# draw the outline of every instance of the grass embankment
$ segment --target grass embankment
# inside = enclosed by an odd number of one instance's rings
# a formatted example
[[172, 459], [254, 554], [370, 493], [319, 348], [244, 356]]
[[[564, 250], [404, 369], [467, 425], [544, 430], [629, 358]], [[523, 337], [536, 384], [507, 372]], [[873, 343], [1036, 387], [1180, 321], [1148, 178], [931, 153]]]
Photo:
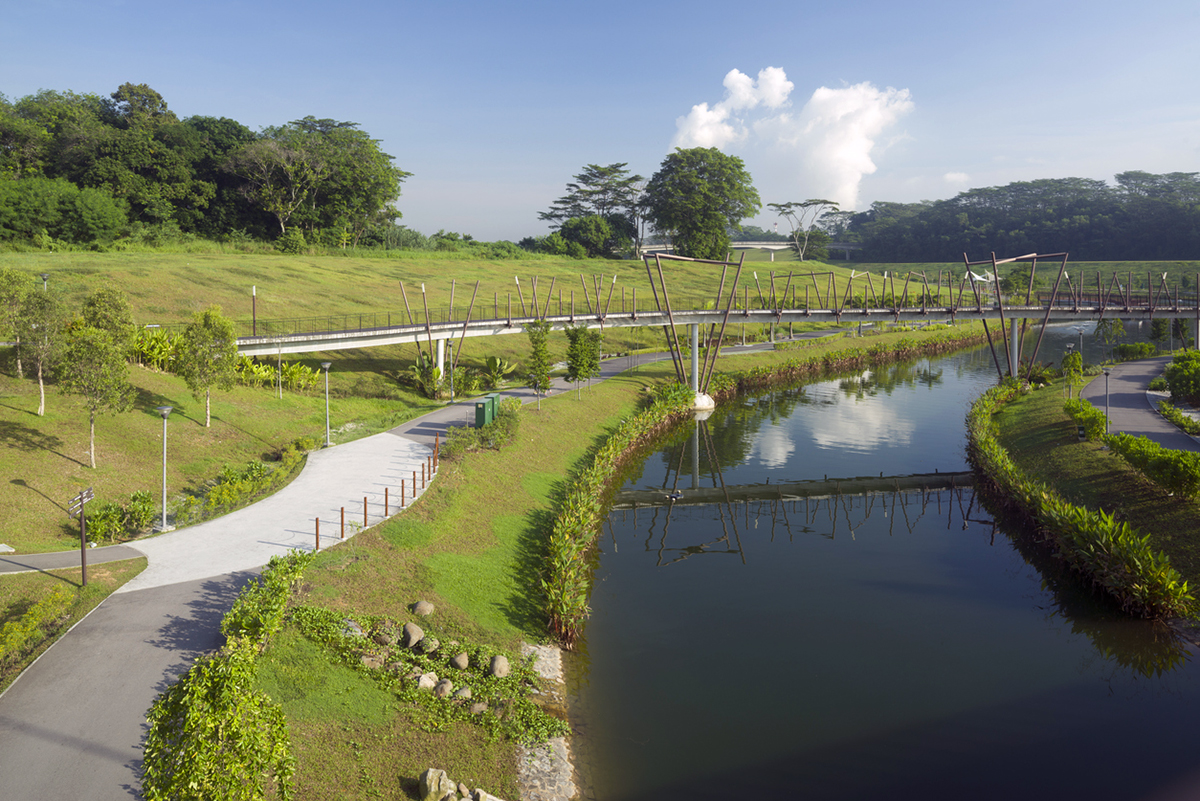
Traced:
[[146, 558], [90, 565], [88, 569], [88, 585], [83, 588], [80, 568], [6, 575], [0, 581], [0, 630], [19, 621], [53, 593], [65, 590], [69, 595], [62, 612], [39, 624], [36, 631], [21, 647], [8, 652], [0, 641], [0, 692], [4, 691], [13, 680], [60, 636], [118, 588], [146, 568]]
[[[639, 409], [647, 385], [674, 376], [669, 364], [657, 364], [593, 386], [577, 399], [574, 392], [545, 400], [541, 412], [526, 406], [517, 441], [502, 451], [470, 454], [458, 462], [443, 461], [440, 475], [418, 502], [398, 517], [320, 555], [306, 574], [306, 588], [295, 601], [341, 611], [410, 619], [405, 606], [423, 597], [439, 608], [433, 620], [442, 636], [513, 650], [521, 640], [542, 640], [547, 629], [539, 589], [546, 531], [571, 476], [591, 462], [590, 455]], [[488, 742], [479, 728], [457, 723], [434, 735], [421, 730], [415, 711], [396, 704], [359, 673], [335, 664], [289, 625], [262, 661], [263, 685], [283, 703], [297, 761], [298, 798], [405, 797], [395, 777], [406, 787], [427, 767], [440, 767], [456, 777], [468, 777], [503, 797], [516, 797], [514, 747]], [[823, 342], [801, 352], [807, 357], [922, 336], [912, 333]], [[784, 365], [797, 358], [793, 349], [723, 359], [722, 367], [749, 370]]]
[[1166, 554], [1172, 566], [1193, 586], [1200, 582], [1200, 539], [1194, 535], [1200, 527], [1200, 505], [1194, 500], [1170, 496], [1097, 442], [1079, 442], [1075, 424], [1063, 410], [1062, 384], [1055, 385], [1015, 398], [995, 416], [999, 440], [1014, 462], [1031, 478], [1056, 488], [1064, 498], [1076, 504], [1102, 510], [1130, 523], [1141, 532], [1149, 535], [1151, 547]]

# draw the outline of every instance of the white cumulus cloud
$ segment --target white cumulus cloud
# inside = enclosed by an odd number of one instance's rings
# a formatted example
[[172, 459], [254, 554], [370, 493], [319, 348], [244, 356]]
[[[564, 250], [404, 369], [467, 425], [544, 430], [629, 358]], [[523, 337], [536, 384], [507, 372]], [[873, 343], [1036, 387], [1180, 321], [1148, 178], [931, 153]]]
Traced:
[[792, 109], [788, 99], [794, 86], [781, 68], [771, 67], [760, 72], [756, 81], [735, 69], [724, 76], [725, 98], [711, 107], [706, 103], [695, 105], [687, 116], [676, 119], [677, 130], [671, 145], [679, 147], [715, 147], [740, 146], [748, 165], [757, 167], [756, 182], [765, 201], [779, 202], [816, 197], [835, 199], [845, 210], [857, 207], [862, 177], [876, 172], [875, 155], [888, 146], [883, 136], [915, 106], [908, 89], [880, 88], [867, 82], [837, 88], [819, 87], [798, 112]]
[[943, 175], [943, 179], [948, 185], [955, 186], [965, 186], [970, 181], [970, 177], [967, 173], [959, 172], [949, 172]]
[[706, 102], [693, 106], [689, 114], [676, 120], [677, 132], [671, 144], [675, 147], [722, 147], [746, 138], [747, 129], [743, 118], [733, 113], [748, 111], [761, 105], [772, 110], [786, 106], [788, 97], [794, 86], [781, 68], [769, 67], [760, 71], [756, 80], [736, 69], [727, 73], [723, 82], [726, 92], [725, 98], [711, 107]]

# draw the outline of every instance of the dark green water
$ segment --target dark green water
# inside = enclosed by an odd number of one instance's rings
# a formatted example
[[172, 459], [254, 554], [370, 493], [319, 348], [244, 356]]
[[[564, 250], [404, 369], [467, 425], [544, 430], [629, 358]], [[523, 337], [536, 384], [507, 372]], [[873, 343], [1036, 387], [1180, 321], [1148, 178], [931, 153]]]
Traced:
[[[966, 354], [768, 394], [718, 410], [699, 437], [687, 431], [649, 460], [624, 490], [664, 496], [651, 508], [613, 509], [604, 534], [585, 646], [572, 665], [576, 756], [585, 797], [610, 801], [737, 798], [872, 799], [1120, 799], [1200, 797], [1200, 750], [1194, 733], [1200, 720], [1200, 675], [1190, 650], [1153, 625], [1125, 619], [1081, 587], [1034, 547], [996, 527], [969, 489], [780, 500], [771, 487], [801, 488], [806, 481], [965, 471], [963, 420], [969, 403], [996, 380], [987, 348]], [[724, 483], [732, 502], [692, 504], [689, 497]]]

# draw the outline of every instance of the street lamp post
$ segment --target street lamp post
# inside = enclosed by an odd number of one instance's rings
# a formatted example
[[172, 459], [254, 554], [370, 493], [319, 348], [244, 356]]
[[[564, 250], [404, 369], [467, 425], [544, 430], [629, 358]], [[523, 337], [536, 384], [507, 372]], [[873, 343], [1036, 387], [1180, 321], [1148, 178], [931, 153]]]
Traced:
[[325, 394], [326, 428], [326, 438], [325, 447], [331, 447], [330, 430], [329, 403], [329, 387], [328, 380], [329, 370], [331, 366], [331, 362], [322, 362], [321, 366], [325, 373]]
[[43, 281], [43, 288], [44, 292], [47, 291], [47, 283], [49, 275], [48, 273], [41, 273], [40, 276]]
[[1070, 376], [1065, 366], [1065, 357], [1074, 352], [1074, 343], [1067, 343], [1066, 347], [1067, 349], [1064, 355], [1064, 370], [1063, 368], [1064, 388], [1066, 393], [1066, 397], [1070, 399]]
[[252, 336], [257, 336], [256, 327], [256, 285], [252, 285]]
[[173, 406], [160, 406], [155, 408], [160, 414], [163, 420], [162, 437], [162, 514], [160, 531], [168, 531], [167, 518], [166, 464], [167, 419], [172, 410]]
[[1076, 327], [1075, 329], [1079, 335], [1079, 351], [1082, 360], [1084, 357], [1084, 345], [1083, 336], [1085, 328], [1081, 327]]
[[1109, 434], [1109, 418], [1110, 414], [1109, 391], [1109, 377], [1111, 372], [1111, 368], [1103, 368], [1103, 372], [1105, 376], [1105, 386], [1106, 408], [1105, 414], [1106, 418], [1105, 429], [1105, 434]]
[[452, 404], [455, 399], [454, 374], [454, 369], [453, 346], [452, 341], [447, 340], [447, 350], [448, 366], [450, 389], [450, 398]]

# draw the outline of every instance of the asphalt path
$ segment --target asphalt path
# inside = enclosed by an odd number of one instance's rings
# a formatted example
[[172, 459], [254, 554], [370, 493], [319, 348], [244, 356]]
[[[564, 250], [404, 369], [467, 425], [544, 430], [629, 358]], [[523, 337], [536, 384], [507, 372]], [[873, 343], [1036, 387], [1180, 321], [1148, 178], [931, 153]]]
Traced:
[[[311, 453], [301, 474], [283, 490], [255, 504], [211, 521], [118, 547], [89, 549], [89, 563], [145, 555], [150, 559], [147, 569], [114, 593], [36, 660], [0, 697], [0, 798], [27, 801], [70, 799], [116, 800], [140, 797], [141, 749], [146, 730], [145, 714], [156, 696], [183, 674], [197, 656], [221, 646], [219, 623], [241, 588], [272, 555], [315, 548], [315, 520], [320, 517], [322, 550], [340, 542], [340, 509], [345, 506], [348, 520], [361, 520], [364, 495], [371, 525], [382, 521], [384, 487], [389, 488], [390, 514], [395, 514], [400, 479], [408, 480], [406, 499], [412, 501], [412, 476], [450, 426], [474, 423], [474, 400], [445, 406], [387, 432]], [[0, 557], [0, 573], [79, 566], [79, 551], [33, 555], [6, 554]], [[600, 381], [641, 365], [671, 358], [663, 353], [604, 360]], [[529, 389], [501, 392], [529, 404], [537, 399]], [[552, 384], [552, 393], [570, 392], [574, 386], [558, 378]], [[745, 351], [771, 348], [770, 343], [726, 350]]]
[[1099, 409], [1109, 409], [1109, 432], [1124, 432], [1134, 436], [1144, 436], [1169, 449], [1200, 451], [1200, 446], [1194, 438], [1181, 431], [1158, 414], [1156, 407], [1159, 396], [1147, 392], [1147, 387], [1153, 378], [1162, 374], [1170, 356], [1113, 365], [1107, 383], [1103, 375], [1096, 377], [1083, 389], [1082, 396]]

